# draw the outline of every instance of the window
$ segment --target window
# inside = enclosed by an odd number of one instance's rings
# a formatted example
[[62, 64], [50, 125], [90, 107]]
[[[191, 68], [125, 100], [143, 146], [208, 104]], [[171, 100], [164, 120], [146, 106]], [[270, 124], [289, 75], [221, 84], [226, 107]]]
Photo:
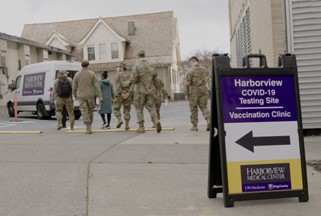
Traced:
[[94, 45], [87, 45], [87, 50], [88, 60], [95, 60], [95, 49]]
[[26, 57], [25, 61], [25, 65], [29, 65], [30, 63], [30, 58], [28, 57]]
[[48, 51], [47, 50], [43, 50], [43, 57], [44, 61], [47, 61], [49, 57], [48, 56]]
[[102, 43], [100, 44], [99, 45], [99, 54], [100, 60], [107, 60], [107, 47], [106, 43]]
[[0, 65], [1, 66], [5, 67], [6, 65], [6, 57], [5, 56], [1, 56], [1, 60]]
[[2, 53], [6, 54], [7, 52], [7, 41], [5, 40], [1, 40], [0, 38], [0, 47], [1, 53]]
[[119, 49], [118, 44], [117, 42], [113, 42], [112, 44], [111, 42], [111, 58], [114, 59], [118, 59], [119, 57]]
[[[68, 74], [66, 75], [71, 78], [72, 79], [73, 79], [75, 75], [78, 71], [72, 70], [67, 70]], [[59, 70], [56, 70], [56, 75], [55, 76], [57, 80]]]
[[25, 56], [30, 56], [30, 46], [28, 45], [24, 45], [24, 48]]
[[16, 79], [15, 85], [15, 89], [18, 89], [20, 87], [21, 77], [22, 76], [18, 76]]
[[236, 32], [236, 40], [237, 60], [237, 64], [238, 66], [242, 66], [243, 58], [246, 55], [251, 53], [251, 38], [250, 19], [250, 11], [251, 10], [247, 9], [244, 16], [239, 25]]
[[2, 94], [3, 96], [4, 92], [2, 92], [2, 88], [4, 87], [1, 87], [5, 85], [0, 81], [0, 99], [2, 99]]
[[135, 35], [135, 29], [136, 31], [135, 22], [134, 21], [128, 21], [128, 35]]

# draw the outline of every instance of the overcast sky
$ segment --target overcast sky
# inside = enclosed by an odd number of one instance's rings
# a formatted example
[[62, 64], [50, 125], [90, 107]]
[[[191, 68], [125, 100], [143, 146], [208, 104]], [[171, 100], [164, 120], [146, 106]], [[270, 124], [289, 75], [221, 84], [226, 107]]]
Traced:
[[174, 16], [178, 18], [178, 27], [180, 38], [181, 51], [183, 59], [191, 55], [196, 51], [206, 49], [210, 51], [217, 50], [220, 52], [229, 52], [229, 39], [228, 0], [134, 0], [7, 0], [1, 3], [0, 24], [0, 32], [6, 33], [12, 35], [20, 36], [23, 28], [24, 24], [52, 22], [104, 17], [110, 17], [168, 11], [174, 11]]

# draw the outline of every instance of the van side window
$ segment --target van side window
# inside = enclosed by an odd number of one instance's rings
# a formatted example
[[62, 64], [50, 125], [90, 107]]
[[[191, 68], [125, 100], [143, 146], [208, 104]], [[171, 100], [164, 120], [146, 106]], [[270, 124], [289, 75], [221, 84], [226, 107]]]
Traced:
[[[67, 69], [68, 73], [68, 77], [72, 78], [73, 79], [75, 75], [78, 71], [68, 70]], [[57, 80], [59, 70], [56, 70], [56, 76], [55, 76]]]
[[21, 76], [18, 76], [16, 79], [15, 85], [15, 89], [18, 89], [20, 87], [21, 81]]

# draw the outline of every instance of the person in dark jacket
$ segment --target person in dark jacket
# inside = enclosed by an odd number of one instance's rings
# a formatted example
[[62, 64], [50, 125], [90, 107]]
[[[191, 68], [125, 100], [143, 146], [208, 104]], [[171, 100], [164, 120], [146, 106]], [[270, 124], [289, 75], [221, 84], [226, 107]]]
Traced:
[[[101, 90], [103, 99], [101, 105], [100, 103], [100, 108], [98, 111], [99, 115], [100, 114], [103, 121], [102, 127], [100, 128], [105, 129], [110, 129], [110, 125], [112, 109], [112, 100], [114, 97], [114, 92], [112, 83], [107, 79], [108, 77], [108, 73], [109, 72], [105, 71], [101, 74], [101, 80], [99, 81], [99, 85]], [[107, 122], [106, 120], [105, 115], [107, 115]]]

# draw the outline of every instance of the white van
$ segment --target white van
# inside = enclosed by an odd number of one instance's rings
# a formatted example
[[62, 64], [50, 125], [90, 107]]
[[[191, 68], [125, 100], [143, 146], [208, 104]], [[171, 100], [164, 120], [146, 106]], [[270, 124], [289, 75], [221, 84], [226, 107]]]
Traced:
[[[15, 83], [10, 86], [11, 91], [7, 105], [8, 113], [10, 117], [14, 117], [15, 110], [14, 109], [14, 98], [16, 94], [17, 100], [17, 112], [30, 112], [36, 115], [40, 119], [49, 118], [55, 115], [55, 103], [53, 93], [53, 89], [55, 80], [59, 71], [61, 70], [65, 70], [69, 71], [68, 76], [72, 78], [74, 77], [75, 73], [81, 69], [81, 62], [57, 61], [48, 61], [44, 62], [38, 63], [28, 65], [22, 68], [17, 77]], [[74, 101], [74, 109], [75, 119], [79, 119], [81, 117], [81, 113], [79, 109], [79, 105], [78, 101]]]

